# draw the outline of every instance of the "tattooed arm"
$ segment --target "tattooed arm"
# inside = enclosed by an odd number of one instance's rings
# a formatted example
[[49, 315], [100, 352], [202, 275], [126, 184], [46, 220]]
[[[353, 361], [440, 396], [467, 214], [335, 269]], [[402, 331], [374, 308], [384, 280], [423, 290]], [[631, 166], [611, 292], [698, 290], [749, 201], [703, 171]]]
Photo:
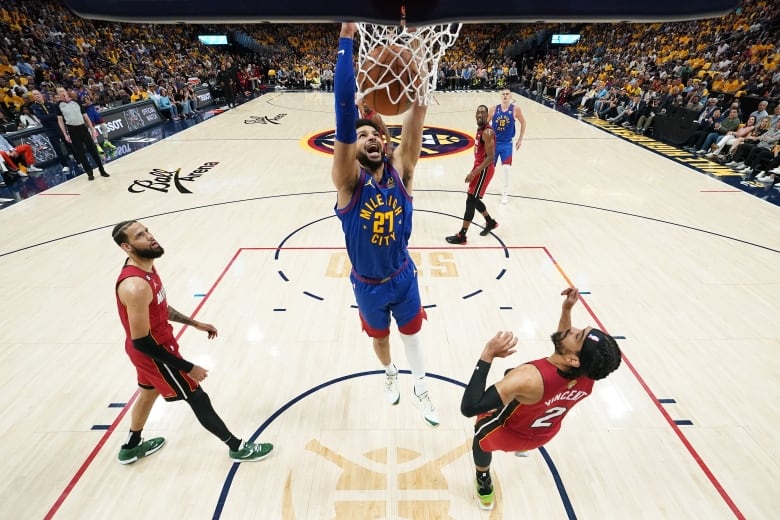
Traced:
[[218, 333], [217, 329], [213, 325], [205, 323], [199, 322], [183, 314], [172, 307], [173, 306], [168, 305], [169, 319], [171, 321], [191, 326], [197, 329], [208, 333], [208, 338], [211, 339], [217, 337]]
[[194, 325], [195, 321], [189, 317], [178, 311], [172, 307], [173, 306], [168, 305], [169, 319], [171, 321], [188, 325]]

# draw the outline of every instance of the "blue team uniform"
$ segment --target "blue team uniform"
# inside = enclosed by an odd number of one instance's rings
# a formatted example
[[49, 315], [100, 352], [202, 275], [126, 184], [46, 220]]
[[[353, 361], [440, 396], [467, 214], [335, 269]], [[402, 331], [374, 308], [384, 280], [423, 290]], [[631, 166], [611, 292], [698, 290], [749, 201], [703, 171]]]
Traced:
[[417, 269], [408, 252], [407, 247], [412, 228], [412, 199], [407, 192], [399, 175], [386, 159], [382, 181], [378, 185], [369, 172], [361, 168], [358, 182], [349, 204], [342, 209], [334, 208], [337, 216], [341, 222], [345, 237], [347, 252], [353, 267], [350, 276], [364, 328], [371, 337], [382, 337], [389, 333], [391, 311], [400, 329], [421, 314], [421, 301], [416, 281]]
[[495, 163], [500, 159], [502, 164], [512, 165], [512, 140], [515, 134], [515, 118], [514, 113], [515, 109], [514, 104], [511, 104], [506, 111], [503, 111], [500, 104], [496, 106], [493, 117], [491, 121], [491, 126], [495, 133]]

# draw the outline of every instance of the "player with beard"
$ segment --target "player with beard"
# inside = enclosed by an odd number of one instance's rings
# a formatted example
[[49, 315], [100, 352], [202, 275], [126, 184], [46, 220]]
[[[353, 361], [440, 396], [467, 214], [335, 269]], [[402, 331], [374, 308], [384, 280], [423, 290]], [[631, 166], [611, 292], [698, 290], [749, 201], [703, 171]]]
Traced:
[[217, 338], [218, 331], [213, 325], [196, 321], [168, 306], [165, 290], [154, 266], [154, 260], [162, 256], [164, 250], [145, 226], [134, 220], [120, 222], [113, 228], [112, 237], [128, 256], [115, 285], [117, 304], [120, 318], [126, 334], [125, 350], [136, 369], [139, 388], [138, 396], [132, 410], [129, 437], [118, 453], [119, 464], [130, 464], [161, 449], [166, 439], [158, 437], [143, 441], [141, 434], [156, 399], [160, 394], [167, 401], [185, 400], [191, 407], [201, 425], [227, 445], [230, 459], [235, 462], [262, 460], [271, 453], [273, 446], [267, 443], [244, 442], [231, 433], [213, 408], [209, 397], [199, 385], [209, 375], [207, 370], [184, 359], [181, 355], [169, 321], [182, 323], [207, 333], [209, 339]]
[[401, 143], [386, 156], [379, 127], [373, 121], [362, 119], [356, 121], [355, 98], [356, 87], [353, 60], [353, 38], [356, 28], [355, 23], [343, 23], [341, 29], [334, 81], [336, 133], [332, 179], [337, 191], [336, 214], [341, 222], [352, 270], [350, 276], [363, 329], [372, 340], [375, 353], [386, 372], [385, 398], [390, 405], [399, 404], [398, 371], [392, 360], [389, 339], [391, 315], [395, 318], [413, 378], [413, 398], [428, 426], [439, 426], [439, 416], [430, 399], [425, 378], [425, 364], [420, 339], [420, 331], [426, 314], [421, 304], [416, 267], [407, 250], [408, 242], [412, 229], [412, 201], [414, 172], [421, 151], [424, 120], [427, 110], [426, 106], [414, 103], [405, 118]]
[[489, 510], [494, 507], [494, 492], [489, 469], [493, 451], [525, 452], [546, 444], [559, 432], [563, 419], [572, 407], [591, 394], [595, 380], [603, 379], [619, 367], [621, 360], [621, 352], [614, 338], [595, 328], [578, 329], [571, 326], [571, 309], [579, 298], [578, 288], [570, 287], [560, 293], [565, 296], [557, 330], [551, 337], [555, 351], [548, 357], [528, 362], [506, 372], [503, 379], [485, 390], [487, 376], [493, 359], [506, 357], [514, 353], [517, 340], [511, 332], [500, 332], [487, 343], [466, 387], [461, 404], [461, 412], [467, 417], [478, 416], [472, 448], [476, 471], [476, 488], [481, 508]]
[[466, 202], [466, 207], [461, 230], [454, 235], [445, 237], [447, 242], [453, 244], [467, 244], [467, 232], [477, 210], [486, 220], [485, 228], [479, 234], [485, 236], [498, 227], [498, 223], [491, 217], [482, 199], [493, 176], [495, 167], [493, 162], [495, 143], [495, 134], [488, 122], [488, 107], [480, 104], [475, 115], [478, 128], [475, 138], [474, 153], [475, 157], [473, 168], [465, 178], [465, 182], [469, 183]]

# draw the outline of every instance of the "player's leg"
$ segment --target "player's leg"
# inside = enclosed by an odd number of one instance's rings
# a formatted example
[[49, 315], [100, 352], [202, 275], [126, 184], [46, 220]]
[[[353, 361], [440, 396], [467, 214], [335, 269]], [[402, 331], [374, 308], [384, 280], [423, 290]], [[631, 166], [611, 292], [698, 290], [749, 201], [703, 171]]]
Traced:
[[[392, 361], [392, 358], [390, 350], [389, 329], [382, 331], [368, 329], [364, 320], [363, 328], [372, 337], [373, 347], [376, 355], [385, 370], [385, 398], [388, 403], [392, 405], [397, 405], [400, 401], [400, 392], [398, 382], [398, 370]], [[372, 336], [372, 334], [381, 334], [387, 331], [387, 334], [380, 337]]]
[[385, 388], [384, 393], [386, 401], [392, 405], [397, 405], [400, 400], [400, 392], [398, 386], [398, 370], [392, 361], [389, 338], [390, 312], [386, 302], [386, 289], [385, 284], [373, 284], [362, 281], [354, 272], [350, 276], [359, 312], [362, 328], [372, 340], [373, 347], [377, 358], [385, 369]]
[[485, 219], [486, 223], [484, 229], [480, 232], [480, 236], [485, 236], [498, 227], [498, 223], [492, 217], [489, 213], [483, 199], [488, 186], [490, 183], [494, 175], [494, 166], [489, 165], [484, 173], [484, 181], [477, 186], [477, 190], [474, 195], [476, 199], [475, 210], [479, 212]]
[[494, 489], [490, 472], [490, 465], [492, 461], [492, 454], [488, 447], [482, 448], [481, 443], [488, 434], [496, 435], [500, 435], [501, 425], [500, 421], [496, 420], [496, 414], [491, 413], [480, 415], [477, 419], [475, 426], [475, 434], [472, 445], [472, 451], [476, 474], [475, 479], [475, 486], [480, 508], [486, 510], [492, 510], [494, 506]]
[[131, 412], [131, 424], [126, 442], [121, 447], [117, 459], [120, 464], [132, 464], [140, 458], [150, 455], [162, 448], [165, 443], [164, 437], [157, 437], [147, 440], [142, 439], [142, 432], [151, 411], [159, 393], [153, 386], [141, 382], [141, 375], [139, 371], [139, 392]]
[[509, 179], [510, 168], [512, 164], [512, 154], [513, 156], [512, 142], [511, 141], [507, 143], [496, 144], [496, 155], [498, 159], [496, 163], [500, 161], [502, 173], [502, 188], [501, 203], [504, 204], [508, 203]]
[[422, 307], [419, 291], [416, 266], [410, 260], [408, 266], [392, 280], [387, 283], [392, 283], [396, 298], [400, 303], [392, 305], [392, 311], [398, 327], [404, 347], [406, 357], [411, 369], [413, 380], [413, 394], [415, 403], [421, 411], [423, 418], [430, 427], [437, 427], [440, 422], [438, 413], [431, 401], [425, 378], [426, 374], [424, 353], [422, 349], [420, 334], [423, 320], [427, 318], [425, 311]]
[[131, 412], [131, 431], [139, 431], [143, 429], [159, 393], [155, 388], [139, 385], [139, 394]]
[[466, 206], [464, 213], [461, 230], [453, 235], [445, 237], [446, 241], [451, 244], [456, 244], [465, 245], [467, 242], [467, 232], [476, 211], [476, 203], [473, 194], [473, 185], [476, 179], [474, 179], [469, 186], [468, 192], [467, 193]]
[[504, 427], [504, 423], [515, 411], [517, 404], [505, 406], [502, 410], [496, 410], [478, 416], [475, 426], [475, 433], [472, 448], [476, 472], [476, 479], [475, 484], [481, 509], [494, 509], [494, 492], [492, 480], [490, 473], [490, 464], [492, 460], [492, 452], [496, 451], [515, 452], [526, 452], [537, 448], [543, 443], [538, 440], [517, 435], [514, 431]]
[[474, 177], [470, 182], [467, 191], [466, 207], [464, 213], [461, 230], [454, 235], [445, 237], [447, 243], [465, 245], [467, 242], [467, 232], [470, 225], [476, 212], [476, 208], [478, 204], [477, 195], [482, 192], [483, 196], [488, 184], [486, 172], [484, 169], [480, 174]]
[[214, 409], [208, 395], [198, 386], [186, 399], [196, 417], [203, 427], [227, 445], [230, 459], [235, 462], [254, 461], [261, 460], [269, 456], [274, 446], [269, 443], [263, 443], [243, 442], [228, 429], [224, 422]]

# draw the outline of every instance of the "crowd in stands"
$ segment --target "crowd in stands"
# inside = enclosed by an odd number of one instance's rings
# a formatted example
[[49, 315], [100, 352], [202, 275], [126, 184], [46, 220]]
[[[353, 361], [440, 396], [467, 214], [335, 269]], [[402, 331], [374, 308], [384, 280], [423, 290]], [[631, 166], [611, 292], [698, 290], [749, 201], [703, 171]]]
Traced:
[[[556, 109], [600, 118], [651, 136], [655, 117], [677, 106], [700, 112], [695, 140], [688, 140], [693, 152], [738, 168], [749, 177], [776, 169], [780, 150], [775, 139], [780, 93], [780, 3], [773, 0], [744, 0], [740, 8], [720, 18], [681, 22], [628, 24], [567, 24], [569, 31], [583, 34], [578, 44], [566, 47], [543, 46], [536, 36], [563, 29], [560, 24], [465, 24], [454, 47], [448, 51], [438, 70], [439, 90], [512, 87], [540, 101], [551, 98]], [[229, 106], [267, 88], [331, 90], [336, 30], [332, 24], [263, 24], [220, 26], [130, 24], [85, 20], [74, 15], [60, 0], [5, 0], [0, 7], [0, 132], [11, 132], [42, 124], [29, 109], [35, 90], [51, 101], [56, 88], [61, 86], [100, 108], [152, 98], [164, 115], [173, 119], [195, 116], [193, 86], [206, 83]], [[229, 34], [237, 44], [225, 47], [200, 44], [196, 35], [210, 29]], [[754, 121], [747, 121], [753, 111], [742, 108], [767, 102]], [[756, 136], [762, 117], [770, 117], [769, 128]], [[733, 107], [739, 122], [734, 128]]]
[[[776, 130], [780, 123], [780, 4], [770, 0], [743, 1], [742, 7], [720, 18], [674, 23], [630, 24], [591, 24], [581, 27], [582, 37], [578, 45], [549, 53], [532, 67], [523, 71], [520, 89], [541, 101], [545, 93], [554, 100], [555, 109], [599, 118], [643, 134], [652, 134], [654, 119], [679, 107], [690, 110], [695, 120], [694, 130], [682, 146], [689, 152], [735, 168], [745, 179], [771, 183], [780, 182], [780, 136]], [[760, 126], [762, 117], [769, 120]]]

